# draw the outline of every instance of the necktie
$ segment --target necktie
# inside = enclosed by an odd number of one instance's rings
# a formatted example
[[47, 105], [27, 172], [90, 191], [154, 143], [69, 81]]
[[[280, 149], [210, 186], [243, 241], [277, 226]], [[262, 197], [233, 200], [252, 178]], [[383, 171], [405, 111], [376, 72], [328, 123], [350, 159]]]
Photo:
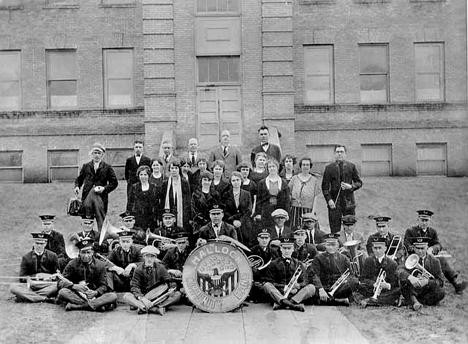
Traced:
[[343, 182], [344, 180], [343, 163], [343, 161], [340, 161], [338, 164], [339, 168], [340, 180], [340, 182]]
[[192, 153], [191, 160], [193, 167], [195, 164], [195, 157]]
[[223, 155], [226, 156], [227, 154], [227, 146], [224, 146], [223, 151]]
[[135, 156], [138, 158], [140, 158], [140, 155], [138, 154]]
[[260, 144], [263, 146], [261, 147], [265, 147], [268, 146], [269, 143], [267, 142], [265, 143]]
[[169, 160], [169, 156], [165, 156], [165, 160], [166, 164], [167, 164]]
[[214, 230], [217, 238], [219, 235], [219, 229], [217, 224], [214, 224], [213, 227]]
[[145, 268], [146, 274], [150, 275], [153, 269], [153, 267], [151, 266], [145, 266]]

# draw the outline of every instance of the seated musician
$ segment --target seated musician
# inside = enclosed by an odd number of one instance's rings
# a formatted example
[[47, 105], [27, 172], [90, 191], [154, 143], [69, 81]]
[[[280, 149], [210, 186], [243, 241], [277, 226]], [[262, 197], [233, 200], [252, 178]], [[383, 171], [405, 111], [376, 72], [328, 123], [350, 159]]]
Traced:
[[323, 244], [324, 241], [323, 236], [326, 234], [318, 227], [318, 219], [316, 215], [311, 212], [302, 215], [301, 220], [302, 218], [302, 227], [306, 232], [306, 243], [313, 244], [315, 245], [318, 251], [325, 251], [325, 247]]
[[186, 260], [190, 253], [189, 244], [189, 232], [181, 232], [176, 234], [172, 237], [174, 238], [177, 246], [169, 249], [165, 255], [162, 261], [168, 272], [173, 278], [180, 280], [182, 279], [182, 271]]
[[140, 227], [135, 226], [136, 221], [135, 218], [134, 214], [128, 211], [126, 211], [118, 215], [121, 217], [124, 228], [125, 227], [133, 232], [133, 243], [139, 245], [146, 246], [146, 232]]
[[[164, 238], [156, 239], [149, 237], [147, 244], [150, 245], [157, 246], [160, 253], [158, 258], [162, 259], [168, 250], [177, 246], [170, 239], [178, 233], [185, 232], [183, 228], [176, 226], [176, 216], [175, 212], [170, 209], [164, 209], [162, 216], [162, 225], [154, 230], [152, 233]], [[157, 245], [152, 242], [157, 240]]]
[[324, 236], [326, 251], [321, 253], [314, 258], [311, 266], [308, 270], [308, 275], [307, 279], [313, 283], [318, 292], [319, 304], [344, 305], [348, 306], [350, 302], [349, 298], [353, 296], [353, 293], [356, 289], [359, 282], [357, 278], [353, 275], [350, 260], [344, 255], [338, 252], [339, 245], [338, 240], [339, 234], [335, 233], [329, 233]]
[[[256, 256], [261, 257], [263, 261], [263, 265], [270, 264], [272, 260], [278, 257], [276, 251], [273, 253], [269, 245], [270, 239], [270, 234], [268, 229], [262, 229], [257, 235], [258, 244], [251, 248], [250, 256]], [[250, 294], [250, 298], [255, 302], [263, 302], [264, 298], [263, 284], [265, 283], [266, 275], [266, 268], [258, 269], [260, 268], [252, 266], [253, 276], [253, 281], [252, 288]]]
[[63, 268], [66, 264], [66, 260], [67, 256], [65, 248], [65, 241], [63, 235], [55, 229], [55, 215], [50, 215], [46, 214], [39, 216], [41, 220], [42, 228], [42, 232], [48, 234], [48, 239], [47, 244], [45, 248], [49, 251], [55, 252], [59, 260], [59, 268], [61, 267]]
[[[444, 298], [445, 294], [443, 287], [442, 272], [440, 263], [438, 259], [428, 252], [428, 244], [431, 238], [425, 237], [415, 237], [411, 239], [411, 243], [415, 252], [419, 258], [418, 266], [410, 270], [406, 266], [398, 268], [398, 273], [401, 287], [401, 291], [408, 306], [416, 311], [422, 308], [422, 305], [436, 305]], [[406, 260], [410, 259], [411, 255]]]
[[280, 208], [275, 210], [270, 214], [274, 221], [274, 225], [269, 228], [271, 237], [270, 245], [278, 247], [280, 246], [280, 237], [290, 237], [294, 234], [289, 226], [285, 226], [285, 222], [289, 220], [289, 215], [286, 210]]
[[167, 307], [179, 301], [181, 297], [181, 293], [176, 290], [176, 286], [163, 264], [156, 261], [159, 254], [159, 250], [153, 246], [146, 246], [141, 251], [143, 256], [144, 262], [139, 264], [135, 270], [131, 282], [131, 293], [124, 293], [123, 300], [130, 305], [130, 309], [138, 309], [138, 314], [153, 313], [161, 315], [165, 313]]
[[[55, 303], [55, 297], [57, 293], [57, 282], [47, 281], [52, 274], [56, 273], [59, 267], [58, 257], [55, 253], [46, 249], [48, 234], [42, 233], [31, 233], [33, 240], [33, 246], [32, 250], [25, 254], [22, 258], [20, 266], [20, 283], [15, 283], [10, 286], [10, 292], [15, 295], [18, 301]], [[33, 280], [29, 280], [29, 285], [25, 285], [26, 278], [37, 279], [37, 281]]]
[[[397, 236], [389, 232], [389, 223], [392, 219], [390, 217], [382, 216], [376, 216], [374, 218], [376, 225], [377, 232], [369, 236], [366, 245], [368, 255], [373, 255], [372, 245], [373, 239], [375, 237], [381, 237], [385, 238], [386, 242], [387, 250], [395, 244], [395, 240]], [[399, 245], [397, 251], [394, 256], [394, 258], [398, 265], [402, 263], [405, 255], [405, 250], [403, 245]]]
[[235, 228], [231, 225], [223, 221], [224, 211], [224, 205], [219, 203], [212, 203], [209, 210], [210, 218], [210, 222], [204, 226], [200, 228], [199, 237], [197, 242], [197, 246], [203, 245], [209, 240], [215, 239], [222, 235], [230, 237], [237, 240], [237, 234]]
[[85, 238], [86, 237], [94, 241], [94, 246], [93, 248], [95, 253], [99, 253], [106, 256], [109, 252], [109, 241], [113, 241], [110, 235], [106, 235], [106, 237], [103, 241], [101, 245], [99, 245], [100, 234], [94, 228], [95, 219], [93, 214], [83, 214], [81, 223], [82, 230], [76, 234], [81, 238]]
[[264, 291], [274, 302], [273, 310], [288, 308], [299, 311], [304, 312], [305, 310], [302, 302], [313, 297], [315, 293], [315, 287], [311, 284], [307, 284], [306, 272], [304, 264], [291, 256], [294, 250], [294, 239], [290, 237], [282, 237], [280, 246], [281, 256], [273, 261], [267, 268], [266, 275], [266, 282], [263, 287]]
[[126, 229], [117, 233], [119, 237], [119, 241], [120, 245], [113, 249], [109, 254], [107, 258], [110, 263], [113, 263], [107, 265], [107, 270], [111, 272], [111, 281], [109, 286], [116, 292], [130, 291], [130, 282], [134, 270], [137, 266], [137, 263], [142, 262], [143, 260], [140, 249], [133, 244], [133, 232]]
[[428, 245], [428, 253], [436, 255], [441, 265], [442, 272], [450, 283], [454, 286], [456, 294], [461, 294], [468, 284], [468, 281], [462, 281], [458, 279], [458, 273], [453, 268], [447, 258], [440, 254], [442, 247], [441, 243], [440, 243], [436, 229], [430, 226], [433, 212], [429, 210], [418, 210], [418, 225], [408, 228], [405, 233], [404, 240], [404, 244], [410, 254], [415, 252], [411, 244], [411, 239], [415, 237], [427, 237], [430, 239]]
[[340, 235], [338, 239], [340, 248], [342, 248], [342, 253], [346, 255], [350, 259], [354, 259], [351, 256], [349, 247], [343, 246], [346, 242], [355, 241], [359, 241], [358, 247], [356, 247], [359, 260], [361, 267], [368, 255], [366, 250], [365, 243], [364, 235], [359, 232], [355, 230], [355, 223], [358, 221], [354, 215], [346, 215], [342, 217], [342, 223], [343, 227], [338, 234]]
[[392, 305], [397, 301], [400, 295], [400, 289], [398, 283], [397, 272], [397, 266], [396, 262], [385, 254], [387, 251], [386, 240], [382, 237], [373, 237], [372, 242], [373, 255], [366, 258], [362, 266], [360, 278], [359, 292], [365, 297], [360, 303], [361, 307], [373, 306]]
[[79, 254], [78, 258], [71, 260], [66, 267], [61, 278], [59, 276], [59, 289], [58, 299], [67, 302], [65, 309], [66, 311], [79, 310], [84, 310], [103, 311], [115, 309], [117, 306], [117, 295], [109, 290], [105, 265], [102, 261], [94, 258], [93, 240], [87, 238], [83, 238], [75, 244], [79, 250]]
[[316, 249], [315, 245], [306, 242], [307, 235], [305, 229], [296, 229], [294, 232], [294, 237], [295, 241], [294, 246], [294, 251], [291, 257], [295, 258], [304, 263], [308, 261], [310, 262], [318, 253], [317, 249]]

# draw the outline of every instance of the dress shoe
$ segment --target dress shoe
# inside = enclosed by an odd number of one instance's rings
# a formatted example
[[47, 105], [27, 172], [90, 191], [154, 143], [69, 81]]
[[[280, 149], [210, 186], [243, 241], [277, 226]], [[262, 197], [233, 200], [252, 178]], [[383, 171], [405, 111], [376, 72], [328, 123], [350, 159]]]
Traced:
[[273, 307], [273, 311], [275, 311], [280, 309], [284, 309], [285, 307], [283, 305], [276, 303], [274, 303]]
[[468, 285], [468, 283], [467, 281], [463, 281], [461, 282], [457, 282], [453, 283], [453, 285], [455, 289], [456, 294], [460, 294], [465, 290]]
[[302, 312], [305, 312], [305, 308], [303, 304], [294, 304], [292, 308], [294, 310]]
[[138, 313], [139, 315], [143, 314], [147, 314], [148, 312], [142, 309], [138, 309]]
[[137, 307], [133, 306], [129, 306], [130, 311], [134, 311], [138, 309]]
[[345, 306], [349, 306], [350, 304], [349, 299], [347, 298], [337, 298], [333, 300], [336, 305]]
[[47, 297], [43, 300], [43, 302], [52, 304], [56, 304], [56, 300], [55, 298]]
[[358, 305], [359, 305], [359, 308], [365, 309], [368, 305], [368, 303], [369, 299], [363, 299], [365, 300], [361, 300]]
[[412, 307], [414, 311], [417, 311], [421, 309], [422, 308], [422, 304], [417, 301], [415, 302], [414, 302]]
[[65, 307], [65, 311], [83, 310], [85, 310], [89, 309], [89, 306], [87, 304], [83, 305], [78, 305], [70, 303], [68, 303]]
[[164, 315], [166, 311], [165, 307], [156, 307], [155, 310], [155, 314], [158, 314], [162, 316]]

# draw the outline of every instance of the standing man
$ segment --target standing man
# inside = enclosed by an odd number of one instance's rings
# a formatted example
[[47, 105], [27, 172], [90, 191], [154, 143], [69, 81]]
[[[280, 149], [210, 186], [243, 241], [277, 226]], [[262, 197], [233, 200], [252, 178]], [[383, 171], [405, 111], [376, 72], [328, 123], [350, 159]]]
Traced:
[[261, 126], [258, 130], [260, 141], [260, 145], [252, 149], [251, 154], [251, 162], [254, 166], [255, 157], [257, 153], [262, 152], [266, 153], [270, 157], [275, 159], [279, 164], [281, 161], [281, 157], [282, 155], [280, 147], [274, 144], [269, 142], [270, 137], [269, 128], [266, 126]]
[[175, 160], [179, 159], [175, 157], [173, 153], [173, 144], [170, 140], [165, 140], [162, 144], [163, 151], [163, 155], [159, 157], [163, 158], [163, 164], [164, 174], [167, 179], [170, 175], [170, 171], [169, 171], [171, 163]]
[[340, 231], [341, 227], [341, 217], [344, 215], [355, 215], [355, 205], [354, 191], [358, 190], [363, 185], [356, 167], [353, 163], [344, 160], [346, 153], [346, 147], [343, 145], [336, 145], [334, 149], [335, 162], [328, 165], [325, 168], [322, 181], [322, 191], [328, 206], [328, 211], [330, 228], [332, 233], [336, 233]]
[[131, 186], [139, 181], [139, 180], [136, 174], [139, 167], [145, 165], [151, 168], [151, 159], [143, 154], [144, 144], [142, 140], [136, 140], [134, 143], [134, 153], [131, 157], [127, 158], [125, 168], [125, 178], [127, 181], [127, 200], [130, 190]]
[[199, 159], [207, 159], [208, 161], [208, 156], [198, 150], [199, 148], [199, 144], [197, 139], [195, 138], [190, 138], [188, 142], [188, 151], [183, 153], [181, 156], [181, 159], [185, 159], [191, 163], [191, 170], [190, 170], [193, 174], [197, 169], [198, 171], [198, 163]]
[[[437, 230], [430, 226], [433, 212], [429, 210], [418, 210], [418, 225], [408, 228], [405, 233], [404, 240], [404, 244], [407, 249], [409, 254], [414, 253], [414, 249], [411, 243], [412, 239], [416, 237], [425, 237], [429, 238], [428, 247], [427, 252], [433, 255], [439, 255], [439, 253], [442, 249], [442, 245], [439, 241]], [[454, 286], [456, 294], [461, 294], [468, 284], [467, 281], [458, 281], [458, 273], [453, 268], [446, 257], [442, 256], [436, 256], [441, 265], [442, 271], [446, 278]]]
[[103, 161], [105, 150], [104, 146], [99, 143], [95, 143], [92, 148], [91, 152], [92, 160], [83, 165], [79, 174], [75, 181], [75, 193], [78, 194], [81, 187], [83, 186], [82, 194], [84, 214], [89, 215], [94, 215], [96, 219], [99, 231], [101, 231], [108, 207], [108, 195], [117, 188], [118, 182], [113, 168], [108, 164]]
[[240, 151], [236, 148], [230, 145], [230, 132], [227, 130], [223, 130], [221, 133], [221, 144], [219, 148], [217, 148], [211, 152], [209, 159], [210, 164], [216, 160], [220, 160], [224, 161], [225, 165], [225, 169], [224, 174], [226, 178], [230, 178], [230, 173], [236, 170], [237, 165], [241, 163], [242, 159]]
[[65, 248], [65, 243], [63, 235], [55, 230], [54, 223], [55, 215], [45, 214], [39, 216], [42, 222], [42, 232], [47, 234], [48, 238], [47, 242], [46, 249], [53, 252], [58, 256], [59, 260], [66, 259], [67, 256]]
[[[53, 252], [45, 249], [49, 236], [44, 233], [31, 233], [33, 240], [33, 249], [23, 256], [20, 265], [20, 282], [25, 282], [25, 276], [28, 276], [29, 286], [24, 285], [24, 283], [15, 283], [10, 286], [10, 292], [16, 296], [17, 300], [31, 302], [42, 302], [55, 303], [55, 297], [57, 293], [57, 282], [48, 281], [44, 280], [52, 277], [50, 276], [58, 271], [59, 265], [57, 255]], [[30, 280], [30, 278], [41, 279], [41, 281], [36, 281]]]

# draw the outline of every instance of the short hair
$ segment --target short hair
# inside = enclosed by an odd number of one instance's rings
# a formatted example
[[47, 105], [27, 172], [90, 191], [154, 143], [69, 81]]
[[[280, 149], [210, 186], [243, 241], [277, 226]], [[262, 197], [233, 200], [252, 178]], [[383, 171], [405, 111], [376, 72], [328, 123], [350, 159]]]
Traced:
[[269, 158], [266, 162], [266, 164], [265, 164], [268, 169], [268, 165], [271, 163], [275, 164], [277, 168], [279, 168], [279, 164], [277, 160], [273, 158]]
[[309, 161], [310, 163], [310, 167], [314, 166], [313, 165], [313, 162], [311, 158], [307, 157], [302, 157], [304, 158], [301, 158], [298, 165], [300, 166], [298, 167], [302, 167], [302, 163], [305, 161]]
[[262, 152], [257, 152], [259, 153], [256, 153], [254, 161], [256, 164], [256, 162], [259, 156], [260, 157], [264, 157], [266, 161], [268, 159], [268, 155], [266, 153]]
[[192, 167], [191, 161], [188, 158], [182, 157], [180, 159], [180, 165], [181, 167], [185, 165], [190, 165], [188, 166]]
[[181, 168], [181, 160], [178, 158], [174, 158], [171, 162], [170, 160], [169, 167], [170, 169], [170, 166], [174, 166], [179, 168], [180, 170]]
[[263, 125], [258, 129], [258, 133], [259, 132], [262, 130], [267, 130], [269, 133], [269, 128], [267, 126]]
[[164, 164], [163, 159], [160, 157], [158, 157], [151, 160], [151, 166], [154, 162], [158, 162], [162, 167]]
[[211, 169], [213, 170], [215, 166], [220, 166], [223, 170], [223, 171], [225, 170], [225, 166], [226, 166], [225, 162], [221, 160], [215, 160], [211, 165]]
[[136, 177], [138, 178], [140, 174], [142, 171], [146, 171], [148, 175], [149, 176], [150, 176], [152, 172], [151, 173], [151, 169], [150, 167], [146, 165], [143, 165], [139, 167], [136, 172]]
[[144, 145], [144, 141], [142, 140], [135, 140], [134, 143], [134, 145], [138, 143], [139, 143], [143, 145]]
[[235, 176], [241, 179], [241, 180], [243, 179], [241, 173], [237, 171], [233, 171], [231, 174], [231, 179], [234, 175]]
[[339, 144], [335, 144], [334, 148], [334, 152], [336, 152], [337, 148], [342, 147], [344, 148], [345, 152], [347, 152], [347, 149], [345, 145]]
[[236, 166], [236, 170], [240, 172], [242, 168], [249, 168], [247, 169], [252, 170], [252, 165], [248, 162], [242, 162]]
[[285, 164], [285, 160], [287, 159], [291, 159], [293, 161], [293, 165], [295, 165], [297, 161], [297, 158], [289, 154], [287, 154], [282, 158], [281, 163], [281, 165], [284, 166]]

